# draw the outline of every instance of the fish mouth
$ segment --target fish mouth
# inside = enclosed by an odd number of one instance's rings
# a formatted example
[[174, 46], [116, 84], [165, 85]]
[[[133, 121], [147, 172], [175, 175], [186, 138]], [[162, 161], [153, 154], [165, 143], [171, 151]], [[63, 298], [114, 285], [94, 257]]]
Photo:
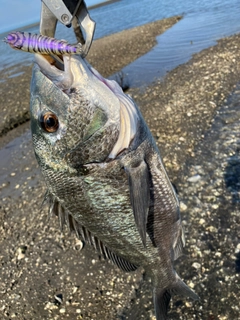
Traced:
[[70, 69], [69, 68], [69, 64], [68, 57], [66, 56], [62, 56], [57, 59], [53, 59], [52, 56], [48, 55], [44, 55], [37, 53], [39, 54], [35, 54], [35, 62], [41, 73], [54, 83], [57, 87], [66, 93], [69, 91], [72, 86], [73, 82], [72, 73]]
[[[106, 79], [100, 75], [98, 71], [93, 68], [85, 59], [78, 55], [63, 55], [56, 58], [55, 60], [51, 55], [35, 54], [35, 60], [41, 72], [49, 79], [59, 88], [62, 89], [65, 93], [69, 93], [71, 88], [77, 87], [78, 82], [76, 78], [76, 70], [80, 67], [82, 72], [81, 77], [81, 80], [83, 80], [82, 78], [87, 78], [91, 79], [95, 78], [99, 80], [104, 84], [115, 94], [119, 95], [123, 94], [121, 87], [114, 81]], [[78, 66], [76, 69], [76, 65]]]
[[109, 113], [110, 108], [112, 114], [116, 114], [116, 111], [119, 111], [117, 118], [120, 123], [120, 129], [118, 139], [109, 155], [108, 159], [114, 159], [126, 149], [128, 149], [136, 135], [139, 121], [139, 112], [133, 100], [127, 95], [123, 91], [116, 81], [106, 79], [83, 58], [77, 55], [62, 55], [62, 64], [57, 61], [53, 62], [51, 56], [50, 58], [40, 54], [35, 54], [36, 63], [41, 72], [59, 88], [66, 94], [70, 94], [74, 88], [85, 88], [86, 93], [93, 89], [97, 88], [97, 95], [94, 99], [102, 99], [104, 108]]

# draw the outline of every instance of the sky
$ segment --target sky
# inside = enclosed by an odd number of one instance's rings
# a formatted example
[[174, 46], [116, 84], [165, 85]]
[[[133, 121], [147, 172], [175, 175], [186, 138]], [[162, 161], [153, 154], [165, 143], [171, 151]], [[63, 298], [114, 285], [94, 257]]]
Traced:
[[[41, 0], [0, 0], [0, 33], [6, 32], [22, 26], [25, 26], [39, 21], [40, 17]], [[104, 1], [102, 0], [85, 0], [86, 6], [91, 6]]]

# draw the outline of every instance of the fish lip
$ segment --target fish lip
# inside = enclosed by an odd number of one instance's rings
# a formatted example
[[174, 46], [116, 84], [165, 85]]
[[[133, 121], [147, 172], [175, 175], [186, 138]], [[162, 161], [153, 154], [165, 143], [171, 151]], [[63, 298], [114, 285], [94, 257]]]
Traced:
[[[84, 82], [87, 82], [87, 79], [94, 77], [94, 79], [97, 79], [104, 83], [104, 79], [99, 74], [99, 77], [96, 76], [92, 69], [93, 69], [88, 63], [85, 59], [78, 55], [71, 55], [65, 54], [61, 56], [63, 63], [62, 65], [63, 69], [59, 69], [56, 65], [54, 60], [51, 57], [37, 53], [35, 56], [35, 62], [38, 66], [41, 73], [43, 74], [50, 80], [58, 87], [67, 93], [70, 92], [70, 89], [79, 86], [80, 83], [82, 86]], [[53, 60], [53, 64], [49, 62], [49, 58]]]
[[101, 82], [106, 86], [116, 95], [122, 95], [123, 93], [121, 87], [114, 81], [106, 79], [96, 70], [84, 59], [76, 55], [63, 55], [62, 57], [64, 70], [59, 69], [55, 65], [50, 63], [47, 58], [47, 55], [42, 55], [38, 53], [35, 56], [35, 63], [38, 67], [41, 73], [43, 74], [50, 80], [58, 87], [64, 91], [69, 92], [71, 88], [77, 84], [78, 80], [74, 75], [74, 65], [77, 61], [78, 64], [81, 63], [82, 68], [81, 72], [83, 77], [93, 77]]
[[35, 64], [41, 73], [54, 83], [55, 85], [64, 91], [66, 91], [70, 89], [73, 83], [73, 75], [71, 71], [70, 64], [70, 59], [68, 55], [64, 55], [62, 56], [64, 68], [64, 70], [62, 70], [56, 67], [55, 64], [51, 64], [45, 56], [37, 53], [36, 55], [35, 53]]

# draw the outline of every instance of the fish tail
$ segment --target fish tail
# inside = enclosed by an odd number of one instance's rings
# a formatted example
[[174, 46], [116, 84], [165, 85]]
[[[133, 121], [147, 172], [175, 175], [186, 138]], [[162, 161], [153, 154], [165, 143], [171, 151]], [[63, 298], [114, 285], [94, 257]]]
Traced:
[[167, 313], [169, 304], [172, 296], [174, 295], [178, 295], [182, 296], [189, 297], [194, 300], [199, 300], [199, 299], [198, 295], [187, 286], [180, 278], [176, 273], [176, 282], [170, 286], [166, 288], [162, 289], [154, 288], [154, 290], [153, 294], [156, 318], [158, 320], [167, 320]]

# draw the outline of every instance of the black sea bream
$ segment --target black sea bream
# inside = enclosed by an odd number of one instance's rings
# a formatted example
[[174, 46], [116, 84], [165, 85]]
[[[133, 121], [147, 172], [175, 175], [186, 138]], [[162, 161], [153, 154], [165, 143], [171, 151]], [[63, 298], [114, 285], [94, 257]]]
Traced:
[[47, 186], [46, 198], [50, 200], [52, 210], [58, 214], [61, 221], [66, 223], [106, 258], [110, 259], [125, 271], [131, 271], [142, 265], [152, 280], [156, 316], [158, 320], [166, 319], [168, 305], [172, 295], [177, 294], [197, 299], [198, 297], [179, 277], [174, 270], [173, 263], [179, 256], [184, 245], [184, 236], [179, 209], [178, 199], [162, 163], [159, 151], [151, 134], [137, 106], [131, 98], [123, 92], [116, 82], [105, 79], [83, 59], [75, 55], [64, 55], [64, 72], [52, 65], [42, 56], [37, 53], [31, 85], [31, 124], [32, 136], [35, 153]]

